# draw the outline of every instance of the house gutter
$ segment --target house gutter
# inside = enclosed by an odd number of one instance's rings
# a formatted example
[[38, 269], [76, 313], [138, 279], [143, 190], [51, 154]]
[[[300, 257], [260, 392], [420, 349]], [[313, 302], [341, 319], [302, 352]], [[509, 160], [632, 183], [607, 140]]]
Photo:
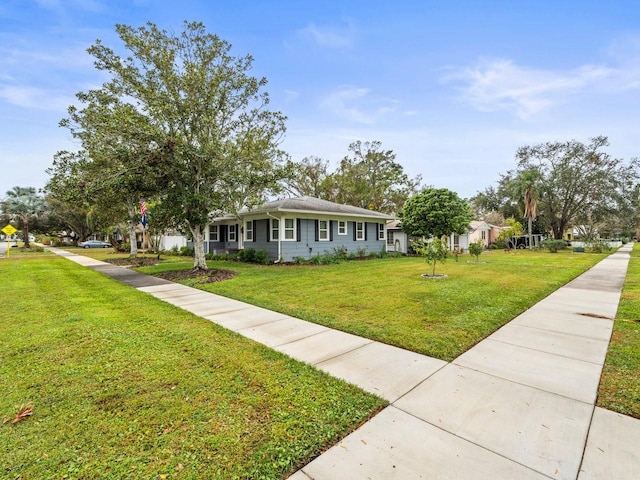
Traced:
[[[281, 218], [276, 217], [272, 215], [268, 212], [265, 212], [268, 217], [279, 220], [278, 241], [278, 256], [274, 263], [279, 263], [281, 258], [281, 241], [280, 228]], [[271, 235], [271, 229], [268, 229], [268, 235]]]

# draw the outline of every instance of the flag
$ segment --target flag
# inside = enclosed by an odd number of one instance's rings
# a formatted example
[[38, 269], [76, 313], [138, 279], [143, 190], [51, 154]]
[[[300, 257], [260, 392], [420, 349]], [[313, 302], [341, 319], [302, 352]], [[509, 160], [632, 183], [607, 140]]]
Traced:
[[143, 228], [146, 228], [147, 222], [146, 211], [147, 213], [146, 202], [142, 199], [140, 202], [141, 222], [143, 226]]

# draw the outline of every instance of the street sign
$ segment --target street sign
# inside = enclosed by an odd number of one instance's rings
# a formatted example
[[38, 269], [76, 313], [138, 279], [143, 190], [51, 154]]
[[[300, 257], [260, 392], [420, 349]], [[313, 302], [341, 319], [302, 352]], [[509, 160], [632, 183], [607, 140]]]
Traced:
[[1, 231], [7, 235], [10, 236], [17, 232], [17, 230], [13, 225], [9, 224], [8, 224], [4, 227], [3, 227]]

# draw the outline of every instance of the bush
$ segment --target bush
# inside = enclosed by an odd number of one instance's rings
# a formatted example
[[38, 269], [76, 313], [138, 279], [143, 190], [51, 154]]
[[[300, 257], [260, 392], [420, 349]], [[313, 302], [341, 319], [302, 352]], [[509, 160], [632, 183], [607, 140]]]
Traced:
[[482, 253], [484, 249], [484, 245], [482, 239], [479, 239], [469, 244], [469, 253], [476, 258], [476, 262], [480, 261], [479, 260], [479, 257]]
[[550, 253], [557, 253], [558, 250], [563, 249], [567, 246], [567, 242], [565, 240], [557, 239], [548, 239], [541, 242], [541, 244], [543, 247], [548, 249]]
[[254, 260], [252, 260], [256, 263], [263, 264], [268, 264], [270, 260], [267, 251], [263, 250], [257, 250], [259, 251], [255, 251], [254, 256]]
[[270, 260], [267, 251], [263, 250], [256, 250], [252, 248], [247, 248], [239, 251], [235, 258], [240, 261], [251, 263], [268, 264]]
[[116, 251], [119, 252], [126, 253], [130, 252], [130, 243], [128, 242], [122, 242], [116, 246]]
[[184, 246], [180, 248], [179, 253], [180, 256], [194, 256], [195, 252], [194, 248], [192, 247]]
[[256, 250], [252, 248], [246, 248], [244, 249], [239, 251], [237, 257], [239, 261], [241, 261], [251, 263], [255, 261], [255, 258]]
[[598, 253], [611, 252], [612, 248], [607, 241], [601, 239], [597, 239], [589, 242], [585, 245], [585, 250], [590, 253]]
[[333, 250], [335, 258], [343, 260], [347, 260], [348, 258], [348, 251], [346, 247], [342, 246], [340, 247], [334, 247]]

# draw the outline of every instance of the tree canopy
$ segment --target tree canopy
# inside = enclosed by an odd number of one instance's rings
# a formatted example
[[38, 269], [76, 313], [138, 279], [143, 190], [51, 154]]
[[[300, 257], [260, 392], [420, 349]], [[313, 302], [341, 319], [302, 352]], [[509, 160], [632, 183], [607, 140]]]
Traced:
[[552, 142], [520, 148], [516, 155], [518, 166], [512, 177], [521, 175], [525, 172], [535, 171], [537, 176], [538, 208], [553, 233], [554, 238], [561, 239], [567, 228], [577, 221], [584, 221], [595, 216], [613, 215], [616, 211], [617, 199], [624, 185], [637, 181], [638, 172], [636, 160], [627, 165], [621, 160], [613, 158], [602, 150], [610, 144], [605, 136], [592, 138], [587, 145], [574, 140], [563, 142]]
[[473, 216], [467, 202], [459, 197], [456, 193], [446, 189], [427, 188], [417, 195], [407, 200], [400, 214], [402, 230], [410, 236], [421, 237], [433, 237], [438, 238], [456, 233], [461, 234], [467, 232]]
[[34, 187], [22, 187], [16, 186], [11, 190], [7, 191], [5, 199], [1, 203], [2, 211], [3, 215], [9, 220], [16, 220], [19, 228], [23, 230], [23, 239], [27, 248], [30, 248], [29, 233], [29, 227], [30, 221], [34, 220], [46, 211], [46, 204], [43, 197], [39, 195]]
[[571, 227], [580, 228], [585, 235], [595, 235], [597, 231], [606, 235], [620, 234], [633, 235], [639, 224], [640, 214], [637, 208], [637, 199], [639, 167], [637, 158], [627, 162], [611, 157], [604, 149], [609, 146], [608, 138], [600, 136], [590, 139], [587, 144], [574, 140], [559, 142], [549, 142], [520, 148], [516, 153], [516, 168], [502, 175], [497, 187], [489, 187], [475, 196], [472, 201], [476, 211], [486, 214], [492, 211], [500, 212], [505, 218], [515, 217], [527, 223], [530, 231], [535, 230], [539, 233], [549, 232], [558, 240]]
[[316, 157], [307, 157], [300, 162], [294, 164], [295, 174], [286, 182], [287, 188], [293, 194], [314, 196], [323, 199], [385, 213], [397, 213], [410, 196], [416, 194], [421, 182], [421, 175], [411, 179], [404, 171], [403, 167], [395, 161], [397, 155], [391, 150], [383, 150], [381, 141], [362, 142], [357, 141], [350, 144], [348, 148], [350, 154], [343, 158], [335, 171], [329, 172], [329, 161]]
[[[249, 75], [253, 61], [251, 56], [235, 57], [230, 54], [231, 45], [214, 34], [206, 33], [203, 23], [185, 22], [183, 31], [178, 34], [161, 29], [151, 23], [139, 28], [118, 24], [115, 29], [129, 55], [123, 59], [99, 40], [88, 51], [95, 59], [95, 67], [110, 77], [100, 88], [77, 96], [86, 106], [81, 110], [70, 109], [70, 118], [63, 126], [80, 125], [74, 133], [81, 138], [90, 166], [90, 179], [109, 177], [127, 207], [137, 204], [141, 195], [151, 195], [160, 200], [164, 218], [172, 218], [176, 226], [185, 226], [193, 236], [195, 251], [194, 268], [207, 269], [204, 254], [204, 231], [212, 216], [223, 213], [235, 214], [239, 208], [260, 203], [267, 192], [277, 190], [279, 180], [284, 176], [286, 155], [277, 148], [285, 129], [285, 118], [281, 113], [268, 110], [269, 96], [263, 90], [267, 80]], [[135, 211], [129, 208], [130, 218]]]

